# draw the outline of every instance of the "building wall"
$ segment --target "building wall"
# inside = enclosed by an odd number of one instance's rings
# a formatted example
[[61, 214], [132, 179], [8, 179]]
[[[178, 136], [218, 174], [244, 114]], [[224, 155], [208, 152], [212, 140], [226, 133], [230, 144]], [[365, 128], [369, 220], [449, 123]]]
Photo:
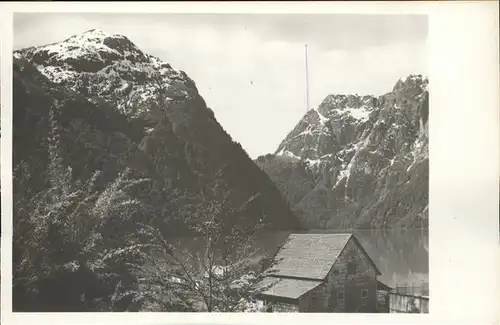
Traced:
[[[301, 312], [377, 312], [377, 281], [376, 270], [368, 258], [357, 244], [355, 240], [351, 238], [327, 276], [324, 284], [310, 291], [299, 299], [299, 308]], [[357, 265], [355, 274], [349, 274], [348, 269], [350, 261]], [[337, 299], [337, 295], [340, 291], [344, 293], [344, 300]], [[367, 296], [362, 299], [361, 294], [362, 289], [367, 290]]]
[[397, 293], [390, 292], [389, 297], [389, 313], [429, 313], [429, 298], [420, 296], [408, 295]]
[[272, 304], [272, 312], [299, 312], [299, 306], [297, 305], [279, 302], [275, 302], [273, 303]]
[[330, 291], [327, 283], [324, 283], [299, 298], [299, 308], [300, 312], [328, 312], [327, 302], [330, 295]]
[[379, 313], [389, 313], [389, 294], [387, 291], [381, 290], [377, 290], [377, 308]]

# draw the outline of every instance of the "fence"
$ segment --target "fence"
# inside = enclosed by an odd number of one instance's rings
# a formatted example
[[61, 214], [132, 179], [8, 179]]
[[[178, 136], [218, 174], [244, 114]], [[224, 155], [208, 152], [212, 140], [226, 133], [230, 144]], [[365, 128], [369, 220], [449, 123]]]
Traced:
[[428, 296], [421, 296], [405, 294], [401, 294], [394, 292], [389, 292], [389, 313], [429, 313], [429, 300]]
[[422, 283], [418, 283], [406, 284], [408, 283], [400, 284], [396, 284], [392, 292], [405, 295], [420, 296], [429, 296], [429, 284], [426, 282], [420, 282]]

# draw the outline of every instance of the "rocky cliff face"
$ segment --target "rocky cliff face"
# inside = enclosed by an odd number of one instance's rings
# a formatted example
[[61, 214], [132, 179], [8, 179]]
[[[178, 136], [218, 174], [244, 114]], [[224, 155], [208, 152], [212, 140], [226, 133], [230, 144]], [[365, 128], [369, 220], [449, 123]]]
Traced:
[[257, 163], [275, 182], [299, 216], [303, 224], [310, 228], [417, 227], [428, 227], [428, 121], [429, 107], [427, 86], [429, 80], [421, 75], [411, 75], [398, 81], [391, 92], [378, 97], [353, 95], [330, 95], [316, 108], [308, 112], [282, 142], [275, 153], [259, 157]]
[[275, 228], [297, 228], [298, 222], [279, 192], [267, 175], [254, 164], [238, 143], [234, 142], [218, 123], [213, 113], [198, 93], [194, 82], [184, 73], [157, 58], [143, 52], [124, 36], [107, 34], [99, 30], [90, 30], [80, 35], [76, 35], [58, 43], [15, 51], [14, 59], [14, 166], [31, 177], [26, 185], [14, 184], [14, 190], [19, 196], [34, 192], [47, 186], [46, 170], [48, 158], [49, 110], [56, 112], [56, 122], [61, 134], [61, 155], [65, 165], [70, 166], [78, 179], [88, 179], [96, 169], [101, 171], [101, 183], [111, 180], [123, 169], [130, 168], [137, 177], [145, 177], [152, 180], [151, 185], [140, 193], [150, 208], [150, 218], [166, 221], [173, 232], [183, 220], [172, 220], [171, 197], [173, 192], [196, 194], [221, 182], [231, 190], [230, 200], [236, 205], [257, 194], [245, 221], [268, 223]]

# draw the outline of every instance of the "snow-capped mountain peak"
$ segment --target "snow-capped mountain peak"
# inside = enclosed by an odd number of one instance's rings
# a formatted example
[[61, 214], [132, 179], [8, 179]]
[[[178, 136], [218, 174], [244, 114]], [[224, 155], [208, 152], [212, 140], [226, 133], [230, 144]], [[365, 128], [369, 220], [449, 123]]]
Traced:
[[[234, 221], [244, 225], [257, 223], [282, 227], [298, 228], [298, 222], [269, 178], [257, 168], [239, 144], [233, 141], [218, 122], [213, 113], [196, 89], [194, 82], [183, 72], [172, 68], [169, 64], [156, 57], [142, 52], [127, 37], [105, 33], [100, 30], [91, 30], [84, 33], [70, 37], [61, 42], [17, 51], [13, 63], [13, 92], [16, 129], [21, 135], [16, 137], [16, 166], [23, 166], [23, 173], [36, 176], [29, 179], [36, 194], [50, 183], [45, 172], [50, 154], [54, 149], [48, 139], [57, 128], [58, 140], [57, 152], [62, 168], [72, 167], [75, 183], [92, 179], [92, 189], [101, 187], [125, 170], [143, 186], [135, 186], [130, 190], [147, 210], [140, 209], [130, 217], [140, 222], [153, 221], [152, 225], [180, 232], [188, 226], [183, 217], [170, 218], [172, 212], [183, 208], [172, 200], [172, 191], [178, 192], [180, 197], [197, 197], [200, 191], [218, 184], [230, 185], [231, 194], [228, 203], [236, 207], [252, 194], [258, 195], [243, 218]], [[19, 195], [26, 193], [23, 186]], [[216, 191], [219, 197], [224, 192]]]
[[413, 87], [422, 91], [426, 91], [427, 90], [428, 82], [428, 77], [424, 75], [420, 74], [412, 73], [405, 77], [401, 77], [394, 87], [394, 90], [403, 89], [407, 89]]
[[[258, 159], [260, 165], [282, 188], [284, 194], [311, 227], [337, 227], [377, 226], [413, 225], [424, 226], [426, 222], [428, 155], [428, 78], [420, 74], [411, 74], [398, 80], [391, 91], [379, 97], [341, 94], [328, 95], [318, 107], [306, 113], [296, 126], [280, 144], [274, 155]], [[420, 198], [414, 201], [396, 196], [401, 195], [393, 188], [403, 188], [405, 192], [419, 188], [414, 194]], [[293, 161], [298, 167], [289, 167]]]
[[[123, 59], [144, 61], [146, 57], [129, 39], [122, 35], [116, 34], [110, 34], [98, 29], [92, 29], [83, 33], [72, 36], [62, 41], [38, 47], [29, 48], [25, 50], [17, 51], [18, 54], [22, 52], [31, 54], [33, 60], [37, 63], [45, 66], [50, 65], [55, 65], [67, 63], [71, 66], [71, 62], [75, 60], [84, 60], [94, 62], [102, 62], [111, 61], [119, 59]], [[102, 68], [102, 65], [95, 65], [94, 69]], [[91, 67], [82, 67], [83, 72]]]
[[[178, 98], [189, 98], [189, 89], [197, 91], [194, 82], [182, 71], [173, 68], [167, 63], [154, 56], [144, 53], [128, 38], [119, 34], [111, 34], [99, 29], [91, 29], [80, 34], [74, 35], [60, 42], [16, 51], [13, 56], [17, 59], [25, 59], [33, 63], [42, 74], [55, 84], [64, 84], [75, 91], [85, 93], [91, 96], [116, 102], [118, 107], [124, 114], [134, 117], [148, 113], [147, 107], [152, 99], [157, 96], [156, 89], [161, 84]], [[166, 97], [167, 102], [173, 98]]]
[[[111, 37], [112, 35], [102, 30], [102, 29], [95, 28], [86, 31], [80, 34], [77, 34], [70, 37], [63, 41], [63, 42], [74, 41], [100, 41], [102, 44], [102, 40], [108, 37]], [[118, 36], [122, 36], [117, 34], [116, 34]]]

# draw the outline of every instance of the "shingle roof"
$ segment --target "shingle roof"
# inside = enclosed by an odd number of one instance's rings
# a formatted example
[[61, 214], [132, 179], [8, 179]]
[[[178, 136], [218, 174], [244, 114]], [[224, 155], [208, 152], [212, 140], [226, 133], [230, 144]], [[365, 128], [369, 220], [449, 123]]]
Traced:
[[377, 290], [388, 291], [394, 290], [393, 289], [393, 288], [387, 285], [379, 280], [377, 280]]
[[262, 294], [270, 296], [282, 297], [294, 299], [298, 298], [307, 292], [313, 289], [324, 282], [313, 280], [305, 280], [282, 278], [266, 277], [260, 284], [264, 290], [260, 293]]
[[328, 273], [350, 238], [353, 234], [291, 234], [287, 241], [279, 251], [275, 257], [275, 265], [269, 269], [274, 276], [282, 276], [311, 279], [323, 280]]

